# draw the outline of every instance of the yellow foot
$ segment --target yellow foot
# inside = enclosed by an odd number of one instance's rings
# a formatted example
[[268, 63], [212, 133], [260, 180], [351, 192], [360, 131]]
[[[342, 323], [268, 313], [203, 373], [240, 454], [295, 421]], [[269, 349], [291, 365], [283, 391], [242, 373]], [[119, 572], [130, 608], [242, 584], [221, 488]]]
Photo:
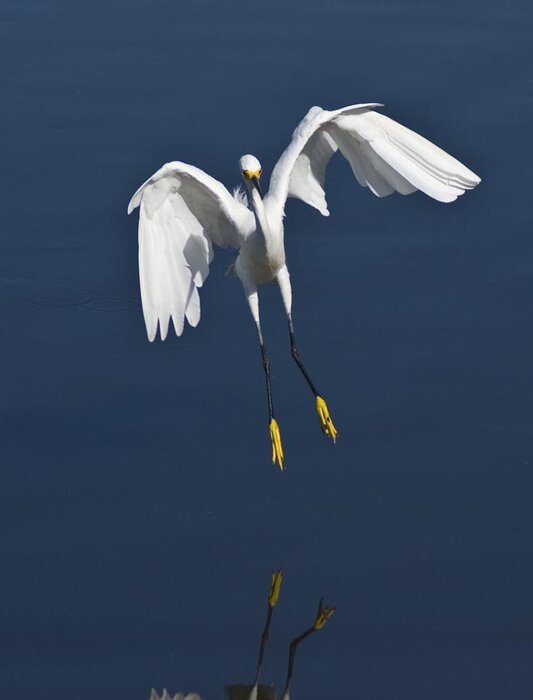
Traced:
[[326, 435], [330, 437], [335, 444], [338, 434], [338, 433], [331, 419], [326, 402], [323, 398], [317, 395], [316, 398], [316, 408], [319, 416], [322, 432]]
[[273, 417], [270, 422], [269, 427], [272, 449], [272, 463], [277, 464], [283, 472], [283, 461], [284, 457], [279, 426], [276, 420]]

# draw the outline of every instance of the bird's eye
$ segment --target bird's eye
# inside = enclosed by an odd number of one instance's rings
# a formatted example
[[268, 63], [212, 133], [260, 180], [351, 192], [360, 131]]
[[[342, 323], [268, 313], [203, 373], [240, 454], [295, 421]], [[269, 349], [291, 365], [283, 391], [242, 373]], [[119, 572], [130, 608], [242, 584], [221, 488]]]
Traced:
[[262, 174], [262, 169], [259, 169], [259, 173], [258, 174], [260, 178]]

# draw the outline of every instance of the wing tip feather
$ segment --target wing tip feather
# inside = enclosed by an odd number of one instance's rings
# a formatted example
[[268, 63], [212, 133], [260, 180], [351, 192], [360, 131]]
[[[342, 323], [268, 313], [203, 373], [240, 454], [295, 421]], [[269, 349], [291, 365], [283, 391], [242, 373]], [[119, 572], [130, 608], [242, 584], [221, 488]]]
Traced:
[[136, 191], [130, 200], [128, 204], [127, 210], [127, 214], [130, 215], [140, 204], [142, 198], [142, 194], [144, 190], [146, 183], [143, 183]]

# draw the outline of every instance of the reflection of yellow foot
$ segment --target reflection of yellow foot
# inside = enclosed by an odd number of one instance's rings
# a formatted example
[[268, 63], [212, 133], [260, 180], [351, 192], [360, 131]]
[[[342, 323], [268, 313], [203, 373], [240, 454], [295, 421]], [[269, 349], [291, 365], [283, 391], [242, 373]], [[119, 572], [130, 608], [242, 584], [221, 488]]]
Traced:
[[335, 444], [338, 433], [332, 422], [326, 403], [323, 398], [317, 395], [316, 398], [316, 406], [320, 421], [322, 432], [331, 438]]
[[284, 457], [279, 426], [276, 420], [273, 417], [270, 422], [269, 427], [272, 449], [272, 464], [276, 463], [283, 472], [283, 461]]
[[314, 630], [319, 630], [323, 628], [327, 622], [332, 616], [336, 611], [336, 607], [331, 607], [324, 605], [323, 598], [321, 598], [319, 604], [318, 611], [315, 619], [314, 626]]

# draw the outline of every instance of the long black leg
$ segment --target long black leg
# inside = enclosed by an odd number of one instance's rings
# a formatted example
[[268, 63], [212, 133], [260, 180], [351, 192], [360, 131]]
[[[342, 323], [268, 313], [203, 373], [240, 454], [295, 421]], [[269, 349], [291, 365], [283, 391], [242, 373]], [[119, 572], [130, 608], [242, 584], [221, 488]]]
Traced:
[[270, 370], [270, 362], [267, 355], [262, 335], [259, 317], [259, 304], [257, 290], [254, 286], [248, 288], [247, 293], [247, 298], [256, 326], [261, 351], [262, 361], [266, 383], [269, 418], [269, 430], [272, 448], [272, 462], [277, 464], [282, 471], [284, 458], [279, 427], [274, 415]]
[[267, 355], [259, 324], [257, 327], [262, 357], [263, 368], [265, 373], [267, 392], [267, 397], [269, 417], [269, 430], [272, 448], [272, 463], [276, 463], [282, 471], [283, 469], [283, 461], [284, 457], [279, 426], [275, 418], [274, 414], [271, 383], [270, 366], [270, 361]]
[[319, 396], [319, 392], [302, 362], [296, 344], [291, 312], [292, 302], [292, 293], [289, 274], [286, 266], [282, 266], [284, 267], [278, 272], [277, 279], [288, 321], [291, 349], [291, 354], [316, 398]]
[[332, 422], [326, 402], [316, 387], [305, 367], [302, 361], [296, 344], [291, 312], [292, 304], [292, 293], [289, 274], [286, 265], [278, 271], [277, 279], [288, 321], [291, 347], [291, 354], [299, 369], [315, 397], [316, 401], [316, 408], [319, 418], [322, 432], [331, 438], [335, 442], [338, 434], [336, 429]]
[[306, 369], [300, 357], [296, 344], [293, 323], [290, 315], [288, 321], [290, 338], [291, 350], [291, 354], [296, 363], [310, 388], [315, 396], [315, 397], [320, 395], [316, 387]]
[[269, 417], [269, 423], [274, 417], [272, 393], [270, 369], [270, 361], [267, 354], [262, 335], [261, 329], [258, 326], [258, 338], [259, 340], [262, 358], [262, 362], [265, 375], [267, 392], [267, 397]]
[[302, 362], [296, 345], [293, 325], [290, 313], [288, 319], [291, 349], [291, 354], [301, 372], [312, 391], [316, 400], [316, 407], [320, 422], [322, 432], [331, 438], [335, 442], [338, 435], [337, 431], [331, 419], [327, 405], [325, 401], [318, 391], [316, 387]]

